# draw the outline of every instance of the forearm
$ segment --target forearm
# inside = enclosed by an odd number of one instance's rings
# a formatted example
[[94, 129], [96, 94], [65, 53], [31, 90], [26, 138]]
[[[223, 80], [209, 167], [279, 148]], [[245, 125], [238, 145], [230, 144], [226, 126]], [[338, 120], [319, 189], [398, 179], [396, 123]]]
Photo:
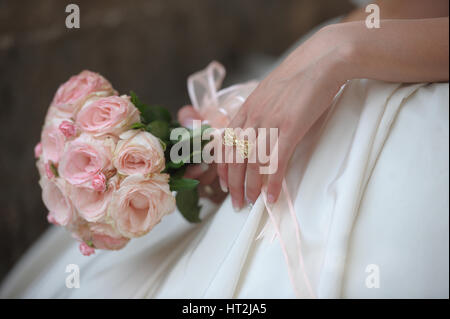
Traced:
[[380, 29], [368, 29], [363, 22], [352, 22], [339, 24], [331, 26], [324, 32], [331, 32], [339, 35], [339, 40], [342, 41], [341, 72], [346, 80], [357, 78], [366, 78], [394, 82], [431, 82], [448, 81], [449, 77], [449, 19], [445, 18], [413, 20], [382, 20]]

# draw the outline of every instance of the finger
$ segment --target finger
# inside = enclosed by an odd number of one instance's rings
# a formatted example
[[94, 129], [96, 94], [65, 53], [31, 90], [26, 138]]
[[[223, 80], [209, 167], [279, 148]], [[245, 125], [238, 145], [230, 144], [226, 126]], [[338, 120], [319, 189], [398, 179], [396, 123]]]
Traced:
[[260, 194], [262, 185], [262, 177], [259, 171], [259, 164], [257, 163], [249, 163], [247, 164], [246, 175], [246, 192], [245, 190], [246, 199], [251, 203], [255, 203]]
[[277, 144], [278, 150], [275, 151], [273, 158], [271, 155], [271, 161], [276, 160], [278, 161], [278, 168], [275, 173], [268, 176], [267, 193], [267, 199], [270, 205], [271, 204], [275, 203], [278, 199], [281, 190], [282, 184], [290, 158], [295, 148], [295, 143], [291, 143], [289, 139], [282, 136], [280, 136]]
[[178, 121], [182, 126], [192, 129], [194, 120], [202, 120], [202, 118], [198, 112], [192, 106], [188, 105], [187, 106], [183, 106], [177, 113]]
[[[232, 204], [235, 211], [239, 211], [244, 205], [244, 200], [245, 192], [244, 185], [245, 181], [246, 163], [243, 159], [238, 153], [236, 147], [225, 146], [225, 157], [228, 163], [227, 176], [227, 185], [229, 189], [232, 200]], [[229, 127], [234, 129], [243, 127], [245, 123], [246, 119], [246, 110], [241, 108], [238, 113], [233, 119], [230, 124]], [[242, 138], [235, 129], [235, 133], [238, 139]]]
[[186, 169], [184, 176], [186, 178], [197, 179], [210, 169], [209, 165], [204, 163], [200, 164], [194, 165], [189, 165]]
[[[219, 178], [219, 183], [221, 188], [223, 192], [228, 192], [228, 186], [229, 182], [228, 177], [228, 164], [233, 162], [233, 147], [227, 146], [224, 145], [224, 134], [223, 131], [219, 138], [219, 142], [221, 145], [219, 146], [220, 152], [219, 154], [215, 154], [215, 160], [217, 164], [217, 171]], [[245, 112], [244, 114], [241, 108], [238, 113], [231, 122], [228, 126], [230, 128], [234, 128], [235, 126], [242, 125], [245, 121]]]
[[215, 165], [210, 165], [210, 167], [202, 174], [198, 177], [199, 182], [203, 185], [209, 185], [213, 183], [217, 178], [217, 171]]
[[247, 201], [251, 203], [255, 203], [260, 194], [262, 185], [262, 176], [260, 173], [259, 168], [261, 164], [257, 155], [259, 147], [259, 139], [264, 137], [256, 136], [254, 141], [251, 142], [250, 146], [250, 154], [247, 163], [246, 173], [245, 194]]
[[244, 187], [246, 167], [245, 163], [232, 163], [228, 165], [228, 186], [232, 199], [232, 204], [235, 211], [239, 211], [243, 207], [244, 203]]
[[199, 196], [208, 198], [215, 203], [219, 204], [223, 201], [227, 194], [221, 191], [220, 188], [219, 184], [218, 179], [215, 179], [212, 183], [199, 188]]
[[226, 163], [222, 162], [217, 164], [217, 172], [219, 179], [219, 183], [221, 188], [223, 192], [228, 192], [228, 182], [227, 178], [228, 174], [228, 168]]
[[218, 150], [218, 152], [214, 154], [215, 160], [215, 162], [217, 166], [217, 172], [219, 179], [219, 184], [223, 192], [228, 192], [228, 166], [226, 156], [226, 147], [223, 143], [224, 139], [223, 140], [223, 135], [222, 133], [215, 141], [220, 144], [216, 146]]

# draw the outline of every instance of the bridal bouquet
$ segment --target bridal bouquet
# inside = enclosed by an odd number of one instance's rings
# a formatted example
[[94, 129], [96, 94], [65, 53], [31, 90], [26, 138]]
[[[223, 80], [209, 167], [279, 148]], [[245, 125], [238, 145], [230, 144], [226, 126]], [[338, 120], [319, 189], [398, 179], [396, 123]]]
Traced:
[[[175, 143], [169, 139], [171, 131], [181, 126], [172, 120], [170, 112], [161, 106], [150, 106], [141, 102], [133, 92], [129, 95], [119, 95], [105, 78], [95, 72], [83, 71], [60, 86], [55, 95], [46, 115], [40, 141], [35, 148], [43, 201], [49, 212], [47, 218], [49, 222], [67, 228], [80, 243], [79, 247], [82, 255], [90, 255], [97, 249], [117, 250], [123, 248], [130, 239], [145, 235], [166, 215], [174, 211], [176, 206], [189, 222], [199, 222], [199, 210], [196, 180], [182, 178], [188, 161], [171, 162], [169, 158], [170, 150]], [[192, 130], [188, 130], [188, 140], [194, 136]]]

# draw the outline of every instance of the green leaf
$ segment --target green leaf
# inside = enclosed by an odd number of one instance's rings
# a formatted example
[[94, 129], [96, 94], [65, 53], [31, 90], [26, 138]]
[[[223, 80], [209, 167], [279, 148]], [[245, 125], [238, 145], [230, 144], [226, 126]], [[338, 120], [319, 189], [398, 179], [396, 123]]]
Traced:
[[167, 168], [173, 169], [177, 169], [183, 166], [185, 163], [182, 161], [176, 163], [171, 161], [170, 161], [166, 164]]
[[137, 122], [131, 125], [131, 129], [138, 129], [145, 128], [145, 125], [143, 123]]
[[182, 127], [178, 121], [173, 121], [170, 123], [170, 127], [172, 128], [175, 128]]
[[170, 134], [169, 123], [164, 121], [156, 120], [150, 123], [146, 126], [146, 130], [163, 141], [168, 141], [170, 136]]
[[173, 178], [172, 175], [169, 182], [170, 190], [173, 191], [177, 191], [196, 188], [195, 187], [199, 184], [199, 181], [197, 180], [185, 178]]
[[138, 107], [140, 103], [140, 102], [135, 92], [134, 91], [130, 91], [131, 102], [138, 108]]
[[163, 149], [163, 151], [166, 151], [167, 146], [165, 142], [158, 138], [159, 141]]
[[141, 102], [134, 91], [130, 91], [131, 102], [132, 102], [141, 113], [144, 111], [146, 105]]
[[156, 105], [152, 106], [147, 105], [141, 102], [135, 92], [131, 91], [130, 92], [131, 101], [141, 113], [142, 122], [146, 124], [156, 120], [164, 121], [170, 123], [172, 119], [170, 112], [164, 107]]
[[187, 165], [184, 165], [178, 168], [171, 168], [166, 165], [166, 166], [162, 172], [163, 173], [169, 174], [171, 179], [174, 180], [180, 179], [183, 178], [187, 167]]
[[131, 102], [134, 104], [139, 111], [141, 115], [141, 119], [143, 123], [149, 123], [151, 120], [150, 107], [147, 105], [141, 102], [135, 92], [131, 91], [130, 92]]
[[170, 175], [172, 179], [179, 179], [183, 178], [184, 175], [187, 167], [188, 166], [184, 165], [177, 169], [169, 169], [169, 175]]
[[157, 105], [152, 105], [149, 110], [148, 112], [149, 112], [151, 116], [151, 120], [157, 120], [164, 121], [170, 123], [172, 119], [172, 117], [170, 113], [167, 108]]
[[146, 124], [152, 121], [152, 117], [150, 111], [150, 106], [146, 105], [144, 105], [141, 112], [141, 121], [145, 124]]
[[193, 223], [197, 223], [201, 221], [199, 217], [201, 207], [198, 203], [199, 197], [197, 188], [191, 188], [193, 189], [182, 190], [178, 191], [176, 195], [176, 204], [178, 209], [185, 219], [189, 222]]
[[55, 177], [59, 177], [59, 174], [57, 169], [55, 165], [53, 164], [55, 163], [50, 162], [50, 169], [54, 175]]

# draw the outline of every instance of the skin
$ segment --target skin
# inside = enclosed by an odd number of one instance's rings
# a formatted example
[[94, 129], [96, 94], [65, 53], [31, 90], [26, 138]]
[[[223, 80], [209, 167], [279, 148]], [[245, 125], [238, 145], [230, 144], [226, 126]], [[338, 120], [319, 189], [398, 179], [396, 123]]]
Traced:
[[[217, 170], [223, 190], [229, 189], [235, 210], [240, 210], [246, 202], [255, 202], [261, 192], [262, 183], [267, 184], [267, 197], [270, 204], [277, 200], [289, 160], [298, 144], [320, 116], [330, 107], [333, 98], [344, 83], [350, 79], [365, 78], [393, 82], [432, 82], [449, 81], [449, 25], [447, 0], [433, 0], [427, 1], [415, 0], [380, 1], [381, 29], [368, 29], [363, 20], [369, 15], [362, 10], [357, 10], [345, 18], [344, 22], [324, 27], [299, 47], [284, 60], [282, 64], [266, 77], [249, 97], [229, 126], [233, 128], [279, 128], [278, 149], [278, 171], [268, 176], [259, 174], [259, 163], [247, 163], [217, 164]], [[243, 183], [247, 174], [247, 184]]]

